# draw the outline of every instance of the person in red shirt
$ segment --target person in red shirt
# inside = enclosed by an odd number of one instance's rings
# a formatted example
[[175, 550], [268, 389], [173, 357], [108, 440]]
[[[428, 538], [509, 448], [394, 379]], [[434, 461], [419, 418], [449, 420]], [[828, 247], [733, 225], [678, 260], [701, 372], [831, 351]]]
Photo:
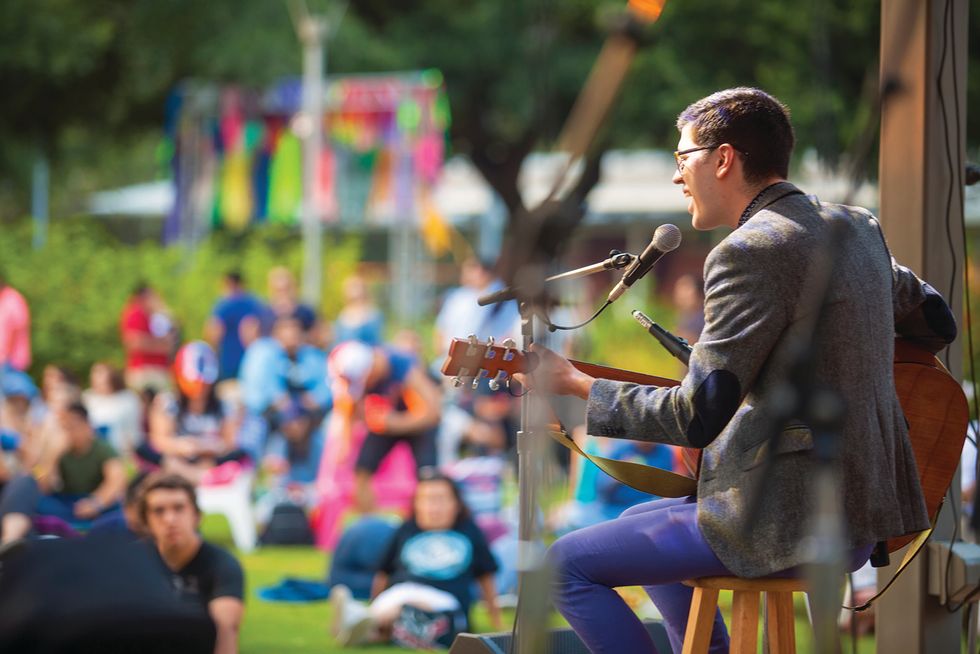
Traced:
[[0, 367], [6, 365], [22, 372], [28, 368], [31, 362], [30, 321], [30, 314], [28, 306], [23, 296], [16, 290], [7, 284], [3, 270], [0, 268]]
[[120, 327], [123, 346], [126, 354], [125, 377], [128, 386], [139, 393], [151, 389], [157, 391], [171, 388], [172, 382], [170, 363], [176, 340], [175, 330], [167, 317], [155, 310], [161, 303], [155, 291], [146, 284], [138, 284], [121, 314]]

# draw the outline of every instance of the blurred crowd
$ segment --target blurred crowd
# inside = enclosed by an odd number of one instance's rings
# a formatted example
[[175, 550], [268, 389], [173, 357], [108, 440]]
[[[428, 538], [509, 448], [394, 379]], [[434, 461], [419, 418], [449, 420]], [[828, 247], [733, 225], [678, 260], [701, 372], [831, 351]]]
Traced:
[[[0, 556], [25, 540], [47, 536], [72, 537], [110, 529], [147, 536], [159, 545], [160, 534], [148, 530], [141, 488], [148, 478], [183, 479], [189, 484], [194, 511], [225, 513], [239, 551], [263, 544], [311, 543], [336, 553], [333, 564], [338, 576], [350, 561], [338, 548], [346, 529], [361, 516], [396, 515], [418, 532], [455, 530], [479, 557], [469, 556], [471, 581], [479, 583], [495, 621], [498, 594], [509, 600], [516, 591], [516, 510], [513, 506], [514, 450], [520, 403], [505, 384], [494, 391], [486, 379], [458, 387], [438, 372], [454, 337], [520, 341], [520, 317], [514, 301], [479, 308], [476, 298], [503, 287], [488, 264], [473, 257], [461, 265], [459, 285], [444, 296], [428, 348], [416, 332], [391, 330], [372, 298], [367, 280], [355, 275], [343, 283], [343, 307], [331, 321], [300, 300], [294, 275], [284, 267], [269, 270], [264, 298], [247, 289], [239, 272], [229, 272], [199, 340], [187, 340], [161, 294], [145, 283], [134, 289], [119, 316], [120, 349], [126, 363], [94, 362], [85, 381], [53, 363], [45, 367], [38, 384], [27, 372], [31, 361], [29, 304], [0, 277]], [[568, 492], [546, 521], [557, 534], [608, 519], [651, 497], [616, 482], [586, 461], [571, 461], [560, 453], [551, 464], [565, 472]], [[450, 559], [426, 573], [404, 567], [411, 552], [389, 550], [370, 573], [386, 581], [339, 590], [363, 599], [408, 582], [441, 589], [421, 609], [468, 613], [470, 596], [446, 586], [460, 574]], [[670, 446], [585, 437], [582, 426], [568, 425], [586, 451], [682, 471], [681, 457]], [[418, 592], [387, 593], [384, 630], [353, 629], [341, 619], [334, 630], [344, 643], [391, 637], [392, 623], [406, 596], [418, 598]], [[436, 520], [426, 502], [442, 502], [441, 490], [425, 491], [421, 480], [448, 483], [450, 511]], [[685, 323], [686, 337], [695, 341], [699, 329], [697, 283], [681, 289], [695, 317]], [[427, 549], [428, 567], [457, 550], [444, 544]], [[574, 353], [574, 341], [568, 337], [551, 343], [566, 355]], [[241, 601], [241, 581], [226, 584]], [[414, 540], [394, 534], [401, 548]], [[350, 605], [337, 611], [351, 617]]]

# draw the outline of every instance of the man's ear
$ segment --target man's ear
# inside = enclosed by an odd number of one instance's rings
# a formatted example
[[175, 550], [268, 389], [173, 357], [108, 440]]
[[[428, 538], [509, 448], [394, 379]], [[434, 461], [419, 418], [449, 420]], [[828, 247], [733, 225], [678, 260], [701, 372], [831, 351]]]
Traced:
[[718, 148], [719, 155], [718, 162], [715, 173], [716, 178], [720, 180], [732, 174], [736, 164], [737, 152], [729, 143], [723, 143]]

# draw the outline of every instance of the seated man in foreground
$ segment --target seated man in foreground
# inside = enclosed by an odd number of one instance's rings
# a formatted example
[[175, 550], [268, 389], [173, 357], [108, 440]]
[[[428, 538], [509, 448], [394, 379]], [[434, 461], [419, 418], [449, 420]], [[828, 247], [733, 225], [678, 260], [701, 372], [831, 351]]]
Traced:
[[[565, 535], [551, 546], [556, 606], [593, 652], [656, 652], [649, 634], [612, 588], [642, 584], [663, 616], [674, 651], [680, 651], [694, 591], [681, 582], [703, 576], [735, 575], [750, 578], [789, 573], [810, 560], [805, 541], [817, 506], [811, 484], [820, 463], [814, 455], [816, 424], [807, 424], [807, 415], [782, 416], [787, 379], [803, 347], [811, 347], [814, 385], [834, 391], [846, 406], [836, 435], [840, 456], [835, 469], [841, 495], [846, 570], [860, 569], [878, 542], [924, 530], [930, 524], [905, 418], [895, 390], [893, 356], [896, 333], [936, 353], [955, 339], [956, 325], [941, 295], [892, 258], [877, 220], [868, 210], [820, 202], [786, 181], [794, 138], [787, 108], [759, 89], [737, 88], [719, 92], [690, 105], [678, 118], [679, 137], [673, 182], [682, 188], [695, 230], [730, 229], [705, 260], [705, 328], [691, 354], [689, 370], [679, 386], [661, 387], [592, 379], [554, 352], [535, 347], [542, 360], [532, 379], [553, 393], [575, 395], [587, 401], [587, 433], [616, 438], [632, 438], [703, 450], [696, 496], [655, 501], [633, 507], [616, 519]], [[729, 651], [725, 624], [717, 612], [709, 651]], [[770, 467], [765, 465], [771, 424], [782, 429]], [[764, 480], [766, 493], [755, 495]]]
[[233, 556], [223, 549], [204, 541], [199, 533], [201, 514], [197, 504], [194, 487], [188, 480], [176, 475], [163, 475], [147, 478], [142, 493], [140, 513], [162, 563], [171, 575], [175, 591], [184, 600], [199, 603], [205, 607], [215, 624], [217, 632], [215, 654], [231, 654], [238, 651], [238, 635], [243, 613], [244, 578], [241, 566]]
[[34, 517], [38, 515], [54, 516], [78, 528], [87, 528], [94, 519], [117, 510], [126, 486], [126, 478], [123, 464], [109, 443], [97, 438], [89, 421], [87, 411], [81, 403], [73, 403], [57, 418], [66, 439], [64, 452], [58, 457], [56, 465], [50, 470], [35, 470], [35, 475], [18, 477], [9, 483], [0, 499], [0, 542], [6, 543], [26, 537], [32, 529]]

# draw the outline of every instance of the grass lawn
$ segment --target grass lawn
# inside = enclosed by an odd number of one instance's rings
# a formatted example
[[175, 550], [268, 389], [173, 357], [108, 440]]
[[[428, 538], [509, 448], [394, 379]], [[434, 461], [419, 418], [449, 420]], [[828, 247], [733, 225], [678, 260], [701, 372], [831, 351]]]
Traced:
[[[275, 584], [287, 576], [321, 580], [325, 578], [329, 556], [313, 547], [265, 547], [247, 555], [237, 554], [245, 570], [246, 578], [246, 615], [242, 629], [240, 645], [242, 654], [329, 654], [351, 650], [338, 647], [329, 635], [330, 609], [327, 602], [303, 603], [275, 603], [259, 600], [256, 595], [257, 589]], [[205, 538], [229, 548], [233, 547], [225, 520], [218, 516], [207, 516], [202, 527]], [[805, 654], [813, 651], [810, 630], [801, 596], [797, 595], [796, 613], [798, 652]], [[478, 604], [473, 613], [474, 626], [477, 631], [491, 631], [485, 611]], [[874, 637], [867, 637], [860, 640], [858, 652], [874, 653]], [[379, 646], [360, 650], [374, 654], [405, 651], [397, 648]], [[731, 593], [722, 593], [721, 602], [724, 612], [730, 610]], [[844, 637], [843, 652], [851, 652], [850, 638]], [[513, 611], [504, 611], [505, 623], [509, 624], [513, 617]], [[551, 622], [556, 625], [562, 624], [561, 618], [556, 615]]]
[[[202, 528], [204, 538], [233, 550], [244, 567], [246, 579], [246, 613], [241, 633], [240, 650], [243, 654], [329, 654], [352, 650], [338, 647], [328, 633], [331, 614], [328, 602], [300, 603], [284, 603], [268, 602], [258, 599], [256, 593], [259, 588], [274, 585], [287, 576], [318, 580], [325, 580], [329, 559], [326, 553], [311, 547], [263, 547], [250, 554], [241, 554], [234, 550], [227, 524], [222, 516], [205, 516]], [[474, 627], [480, 631], [490, 631], [489, 620], [480, 606], [473, 611]], [[361, 650], [375, 654], [405, 651], [399, 648], [378, 646]], [[505, 621], [511, 621], [513, 611], [504, 611]]]

